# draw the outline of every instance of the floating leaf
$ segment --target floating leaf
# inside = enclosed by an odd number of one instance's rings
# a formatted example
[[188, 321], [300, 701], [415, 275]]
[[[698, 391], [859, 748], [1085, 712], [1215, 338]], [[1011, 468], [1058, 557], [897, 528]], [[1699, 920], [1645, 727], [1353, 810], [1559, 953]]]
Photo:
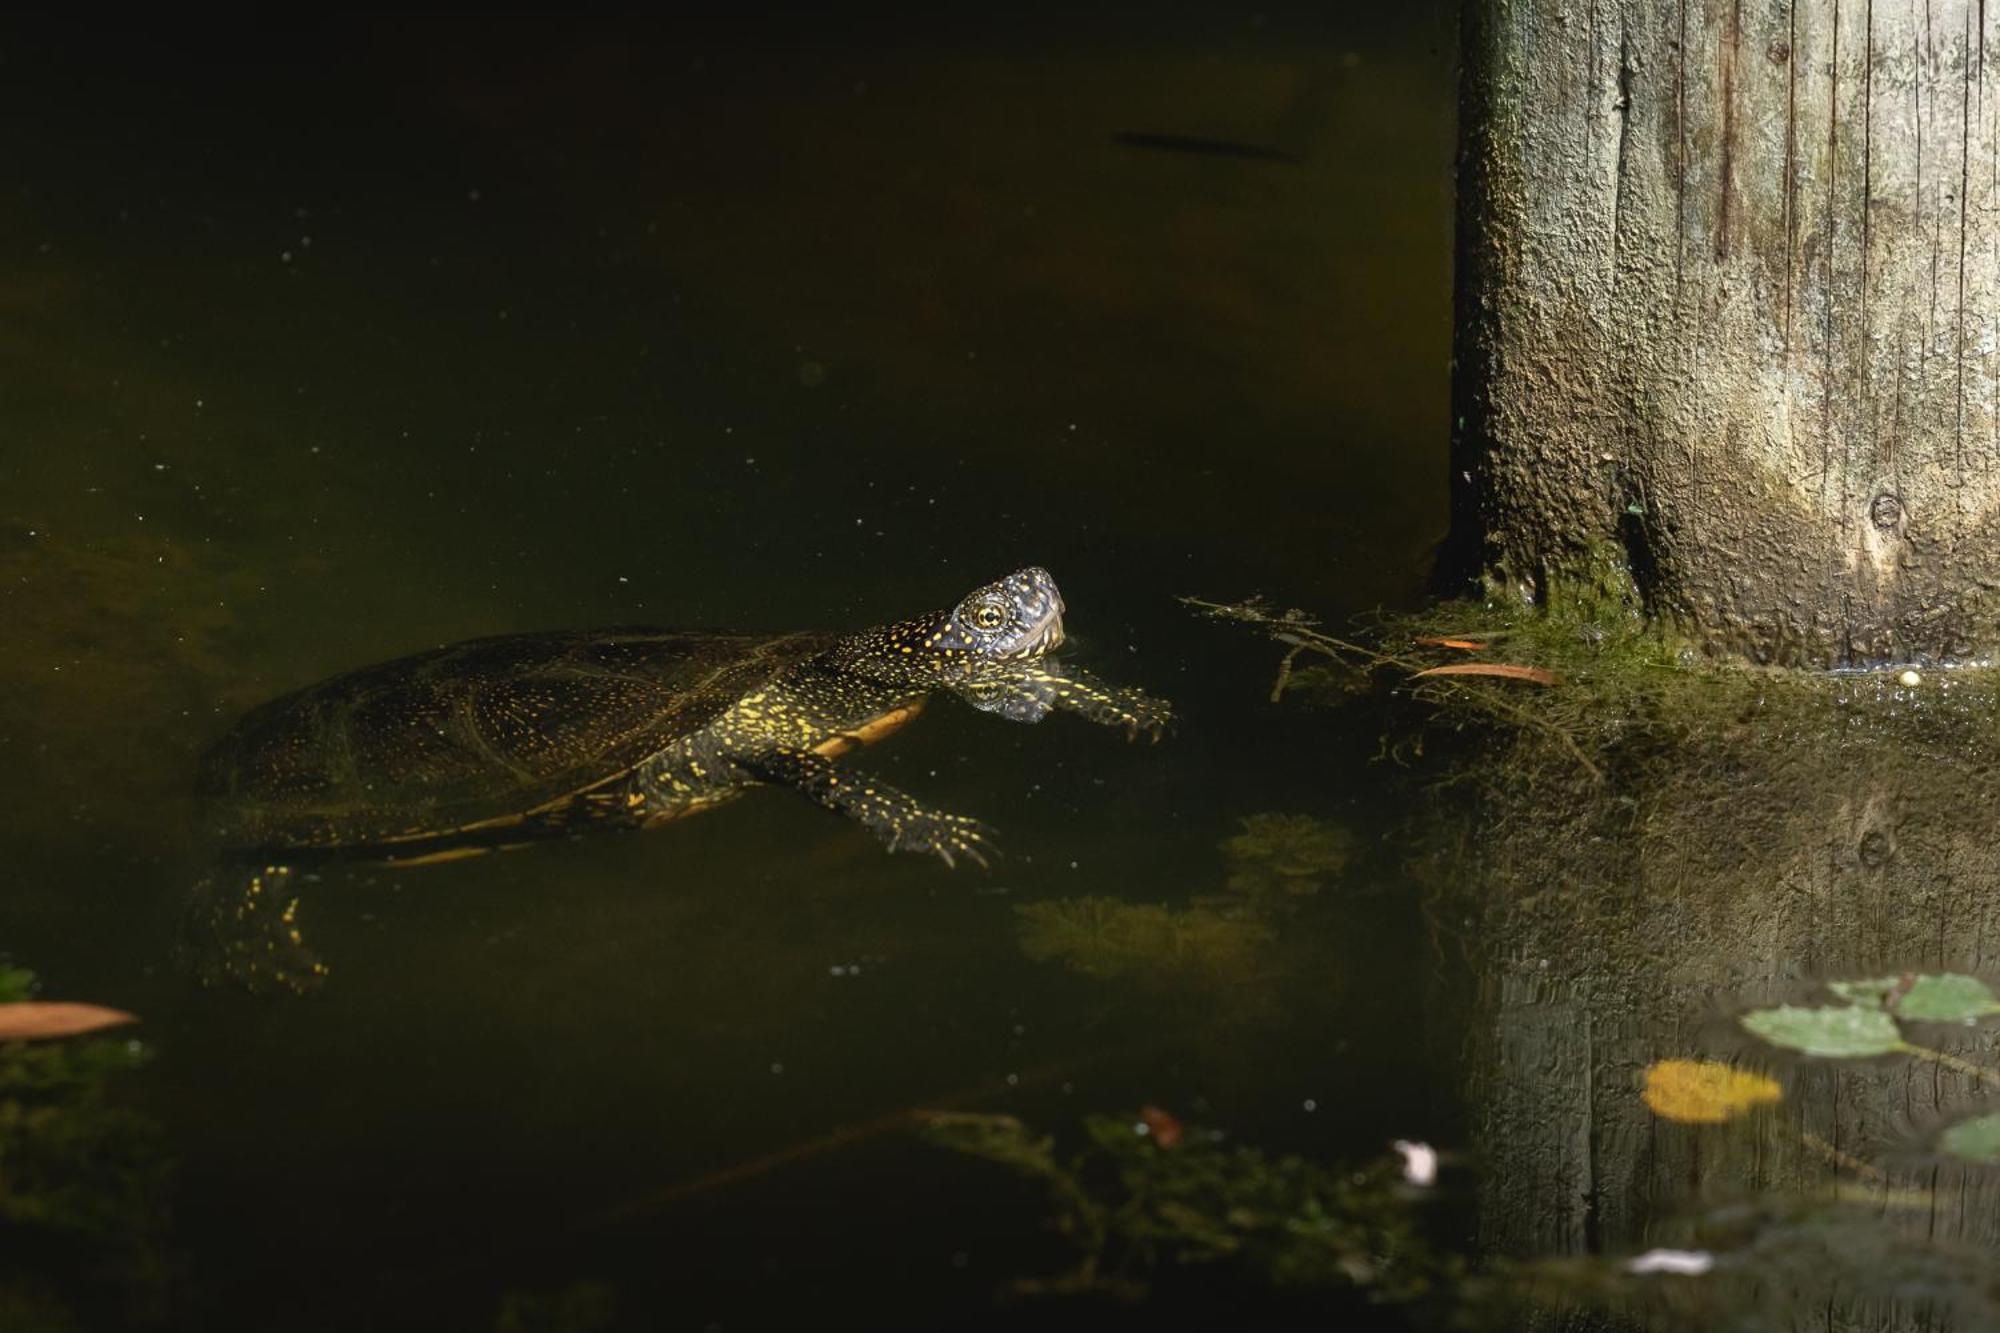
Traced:
[[1414, 642], [1420, 645], [1442, 647], [1465, 651], [1475, 651], [1482, 650], [1488, 646], [1485, 642], [1451, 637], [1417, 637]]
[[1655, 1114], [1678, 1123], [1705, 1124], [1726, 1122], [1758, 1105], [1780, 1100], [1781, 1087], [1773, 1080], [1713, 1061], [1663, 1060], [1648, 1068], [1642, 1098]]
[[1495, 663], [1458, 663], [1435, 667], [1414, 673], [1412, 679], [1436, 676], [1486, 676], [1522, 680], [1543, 685], [1556, 685], [1560, 678], [1553, 672], [1540, 667]]
[[1875, 1004], [1907, 1020], [1923, 1022], [1963, 1022], [2000, 1012], [2000, 1001], [1982, 980], [1962, 974], [1931, 974], [1907, 976], [1828, 984], [1830, 991], [1853, 1002]]
[[17, 1001], [0, 1004], [0, 1041], [46, 1039], [73, 1036], [137, 1021], [135, 1015], [91, 1004], [59, 1002]]
[[1740, 1020], [1744, 1029], [1772, 1044], [1817, 1056], [1855, 1058], [1885, 1054], [1904, 1049], [1895, 1021], [1885, 1012], [1854, 1005], [1812, 1008], [1785, 1006], [1749, 1012]]
[[1826, 983], [1827, 989], [1840, 998], [1856, 1003], [1882, 1006], [1890, 996], [1900, 993], [1915, 982], [1913, 976], [1906, 974], [1902, 976]]
[[2000, 1163], [2000, 1113], [1990, 1113], [1952, 1125], [1940, 1136], [1939, 1145], [1943, 1150], [1966, 1160], [1985, 1163]]

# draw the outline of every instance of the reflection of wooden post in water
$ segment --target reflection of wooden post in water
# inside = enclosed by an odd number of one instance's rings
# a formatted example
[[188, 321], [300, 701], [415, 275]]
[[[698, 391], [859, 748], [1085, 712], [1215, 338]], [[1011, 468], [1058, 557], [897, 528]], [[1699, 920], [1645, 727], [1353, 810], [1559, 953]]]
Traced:
[[[1469, 977], [1462, 1056], [1471, 1142], [1482, 1164], [1481, 1241], [1486, 1252], [1525, 1256], [1629, 1252], [1681, 1238], [1667, 1222], [1688, 1207], [1754, 1193], [1879, 1187], [1880, 1178], [1835, 1165], [1836, 1153], [1886, 1168], [1895, 1185], [1929, 1193], [1929, 1207], [1889, 1209], [1878, 1221], [1893, 1234], [1987, 1247], [2000, 1239], [2000, 1173], [1910, 1154], [1941, 1119], [1991, 1108], [1991, 1091], [1972, 1076], [1906, 1057], [1844, 1062], [1791, 1060], [1743, 1036], [1732, 1020], [1742, 1009], [1773, 1002], [1834, 1003], [1810, 983], [1918, 970], [2000, 973], [2000, 767], [1991, 756], [1991, 698], [1956, 706], [1932, 679], [1915, 705], [1894, 701], [1894, 682], [1868, 679], [1846, 704], [1766, 701], [1688, 741], [1607, 764], [1618, 777], [1600, 786], [1580, 773], [1493, 792], [1476, 813], [1469, 860], [1441, 873], [1435, 917], [1462, 929]], [[1726, 1126], [1683, 1126], [1654, 1118], [1639, 1098], [1644, 1069], [1654, 1060], [1706, 1056], [1767, 1065], [1787, 1084], [1782, 1106]], [[2000, 1068], [2000, 1024], [1915, 1030], [1919, 1041]]]

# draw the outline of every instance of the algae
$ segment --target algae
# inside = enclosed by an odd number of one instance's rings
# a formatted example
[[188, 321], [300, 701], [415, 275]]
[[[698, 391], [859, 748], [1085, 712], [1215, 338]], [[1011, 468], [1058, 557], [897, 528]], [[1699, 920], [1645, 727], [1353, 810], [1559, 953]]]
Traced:
[[1339, 881], [1355, 857], [1358, 839], [1349, 827], [1309, 815], [1268, 812], [1243, 816], [1241, 832], [1223, 842], [1223, 850], [1231, 865], [1225, 888], [1261, 909], [1270, 910], [1271, 901], [1317, 894], [1331, 881]]
[[1218, 1131], [1187, 1127], [1170, 1144], [1154, 1134], [1145, 1115], [1091, 1115], [1081, 1123], [1081, 1141], [1066, 1151], [1013, 1116], [941, 1112], [926, 1117], [921, 1132], [941, 1147], [991, 1161], [1040, 1184], [1048, 1194], [1049, 1227], [1077, 1252], [1076, 1265], [1058, 1276], [1020, 1279], [1015, 1292], [1041, 1295], [1091, 1293], [1137, 1298], [1173, 1269], [1226, 1264], [1241, 1280], [1281, 1287], [1331, 1288], [1361, 1295], [1371, 1302], [1405, 1304], [1426, 1298], [1451, 1284], [1462, 1272], [1461, 1260], [1426, 1240], [1414, 1196], [1392, 1160], [1340, 1167], [1232, 1143]]

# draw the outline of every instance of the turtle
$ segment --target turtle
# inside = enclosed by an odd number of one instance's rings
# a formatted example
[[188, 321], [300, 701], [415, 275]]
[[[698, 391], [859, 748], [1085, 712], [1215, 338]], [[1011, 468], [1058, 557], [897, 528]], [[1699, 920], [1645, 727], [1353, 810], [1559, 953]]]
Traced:
[[[1167, 702], [1139, 690], [1111, 685], [1051, 655], [1065, 643], [1063, 598], [1047, 570], [1030, 566], [975, 589], [948, 608], [849, 634], [812, 631], [760, 634], [630, 628], [519, 633], [477, 638], [357, 669], [264, 703], [245, 714], [202, 758], [198, 782], [208, 836], [222, 848], [226, 872], [209, 877], [198, 894], [212, 926], [223, 922], [232, 975], [255, 953], [302, 947], [289, 880], [300, 863], [339, 858], [419, 865], [600, 829], [649, 827], [717, 806], [761, 785], [785, 786], [859, 823], [890, 849], [985, 865], [994, 852], [990, 830], [974, 819], [939, 810], [836, 759], [901, 727], [940, 692], [1013, 722], [1034, 723], [1059, 710], [1157, 741], [1173, 718]], [[316, 959], [275, 967], [276, 980], [295, 987], [326, 970]]]

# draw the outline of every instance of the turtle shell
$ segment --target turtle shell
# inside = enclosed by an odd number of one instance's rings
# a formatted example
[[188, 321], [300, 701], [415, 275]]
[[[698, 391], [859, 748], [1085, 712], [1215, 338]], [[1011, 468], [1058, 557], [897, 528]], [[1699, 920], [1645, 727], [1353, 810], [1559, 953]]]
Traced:
[[521, 825], [578, 804], [576, 798], [621, 776], [671, 742], [708, 724], [745, 693], [833, 643], [831, 634], [754, 636], [635, 630], [504, 635], [467, 641], [353, 671], [265, 703], [248, 713], [203, 758], [199, 786], [212, 811], [211, 825], [227, 845], [247, 849], [384, 849]]

